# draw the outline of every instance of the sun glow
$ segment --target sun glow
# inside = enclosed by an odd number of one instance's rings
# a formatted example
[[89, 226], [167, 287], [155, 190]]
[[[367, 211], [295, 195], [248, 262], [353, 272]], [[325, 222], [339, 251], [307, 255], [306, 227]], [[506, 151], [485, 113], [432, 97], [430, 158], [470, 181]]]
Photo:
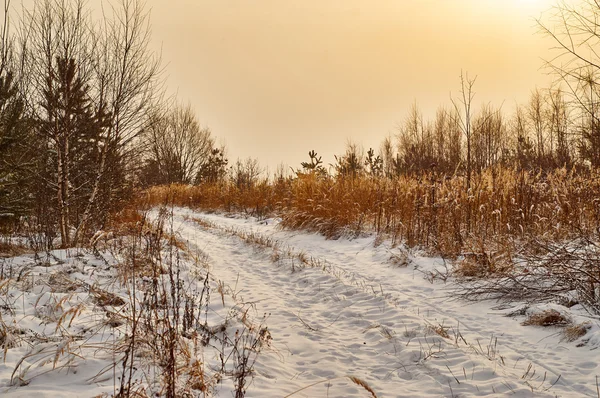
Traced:
[[483, 1], [479, 0], [470, 0], [471, 13], [485, 19], [499, 19], [528, 17], [536, 19], [542, 16], [545, 12], [549, 10], [556, 4], [556, 0], [487, 0]]
[[[513, 0], [509, 2], [515, 6], [523, 9], [527, 11], [537, 12], [541, 12], [546, 10], [556, 3], [552, 0]], [[503, 3], [505, 2], [500, 2]]]

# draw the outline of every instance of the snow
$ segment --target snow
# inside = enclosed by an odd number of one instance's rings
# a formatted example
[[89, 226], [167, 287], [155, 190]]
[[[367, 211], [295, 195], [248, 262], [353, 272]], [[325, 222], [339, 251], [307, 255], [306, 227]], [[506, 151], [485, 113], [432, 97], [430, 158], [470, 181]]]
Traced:
[[[243, 309], [249, 323], [267, 326], [272, 340], [262, 347], [254, 365], [254, 377], [246, 392], [248, 397], [372, 397], [363, 382], [379, 397], [456, 397], [485, 396], [548, 397], [597, 396], [596, 378], [600, 373], [600, 331], [597, 318], [582, 311], [553, 304], [527, 306], [523, 303], [504, 305], [489, 301], [474, 303], [453, 299], [453, 278], [446, 279], [448, 264], [440, 258], [429, 258], [414, 250], [377, 241], [374, 236], [328, 240], [317, 234], [280, 229], [278, 219], [263, 220], [203, 213], [175, 207], [172, 220], [173, 233], [186, 243], [188, 252], [203, 258], [202, 265], [190, 259], [185, 260], [187, 283], [202, 285], [206, 270], [215, 286], [221, 284], [224, 299], [212, 292], [210, 307], [214, 325], [232, 308]], [[89, 303], [87, 286], [98, 286], [126, 299], [127, 291], [114, 281], [114, 258], [101, 261], [88, 252], [55, 251], [46, 265], [27, 256], [7, 259], [15, 270], [26, 267], [29, 274], [41, 279], [48, 274], [65, 276], [80, 283], [73, 292], [50, 292], [47, 283], [14, 283], [7, 295], [11, 310], [0, 309], [4, 324], [55, 338], [58, 318], [79, 303], [85, 303], [70, 327], [91, 339], [70, 349], [74, 354], [58, 360], [62, 366], [52, 369], [55, 353], [73, 342], [49, 341], [35, 348], [24, 344], [7, 350], [6, 359], [0, 366], [0, 396], [93, 396], [114, 394], [116, 380], [112, 370], [96, 378], [100, 371], [116, 361], [96, 346], [119, 338], [120, 328], [105, 328], [102, 333], [90, 333], [104, 313]], [[577, 323], [590, 322], [587, 334], [573, 341], [566, 341], [559, 327], [522, 326], [528, 315], [554, 309]], [[27, 359], [33, 366], [24, 377], [30, 384], [17, 387], [11, 375], [21, 357], [37, 348], [51, 354], [46, 364]], [[233, 396], [231, 383], [224, 382], [214, 390], [218, 396]], [[58, 315], [55, 304], [68, 295]]]

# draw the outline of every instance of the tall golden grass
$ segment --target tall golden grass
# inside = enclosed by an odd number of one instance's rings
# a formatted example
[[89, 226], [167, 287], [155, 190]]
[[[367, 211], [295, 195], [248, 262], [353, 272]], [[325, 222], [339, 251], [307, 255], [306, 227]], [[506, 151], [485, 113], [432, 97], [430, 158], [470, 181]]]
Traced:
[[596, 171], [579, 172], [560, 169], [547, 173], [525, 171], [503, 167], [493, 167], [473, 176], [468, 191], [465, 176], [445, 176], [432, 172], [415, 176], [400, 176], [392, 179], [363, 176], [355, 178], [307, 175], [270, 182], [263, 181], [250, 187], [239, 188], [228, 182], [195, 186], [172, 185], [151, 188], [145, 193], [148, 203], [156, 205], [166, 203], [212, 211], [244, 212], [256, 216], [276, 215], [282, 217], [282, 227], [315, 231], [332, 238], [342, 235], [374, 232], [411, 246], [420, 246], [444, 255], [483, 251], [482, 247], [512, 247], [510, 243], [531, 237], [559, 240], [596, 231], [600, 223], [600, 174]]

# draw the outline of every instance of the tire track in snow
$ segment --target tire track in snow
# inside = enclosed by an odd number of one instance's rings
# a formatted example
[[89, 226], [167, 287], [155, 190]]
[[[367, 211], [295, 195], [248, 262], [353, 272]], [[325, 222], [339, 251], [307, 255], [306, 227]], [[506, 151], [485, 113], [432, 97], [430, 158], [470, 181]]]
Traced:
[[[205, 219], [231, 227], [254, 231], [298, 250], [317, 253], [333, 267], [342, 268], [347, 274], [363, 280], [377, 288], [382, 287], [383, 291], [390, 294], [392, 301], [407, 308], [417, 307], [417, 313], [432, 324], [442, 324], [450, 328], [460, 323], [460, 332], [470, 344], [472, 350], [482, 351], [487, 354], [489, 349], [498, 361], [505, 363], [504, 369], [517, 379], [524, 378], [533, 388], [546, 389], [559, 378], [557, 384], [548, 391], [559, 396], [572, 396], [578, 394], [597, 397], [594, 374], [598, 371], [598, 361], [582, 362], [580, 356], [590, 350], [586, 348], [577, 348], [570, 344], [561, 344], [558, 337], [547, 332], [545, 338], [540, 341], [540, 331], [534, 327], [522, 327], [515, 319], [509, 318], [498, 312], [490, 313], [489, 303], [475, 304], [449, 300], [445, 296], [434, 295], [440, 289], [440, 285], [435, 286], [411, 274], [409, 269], [401, 269], [385, 266], [389, 254], [384, 246], [374, 248], [374, 238], [332, 241], [317, 235], [301, 232], [279, 231], [274, 227], [247, 220], [233, 219], [211, 214], [203, 214]], [[415, 258], [415, 262], [421, 265], [435, 260], [426, 258]], [[496, 346], [494, 338], [498, 338]]]
[[[420, 290], [406, 287], [397, 306], [388, 305], [392, 295], [385, 297], [364, 291], [351, 283], [362, 280], [381, 283], [387, 291], [389, 282], [380, 280], [371, 274], [368, 280], [352, 269], [351, 264], [357, 261], [355, 257], [313, 246], [320, 253], [328, 254], [327, 261], [344, 270], [350, 269], [350, 281], [325, 273], [320, 269], [309, 268], [290, 274], [289, 265], [272, 263], [269, 255], [220, 230], [204, 229], [182, 217], [190, 212], [177, 210], [178, 232], [193, 245], [210, 255], [213, 275], [233, 286], [237, 282], [238, 295], [254, 303], [258, 314], [271, 313], [267, 323], [280, 353], [261, 354], [257, 367], [259, 375], [250, 391], [258, 390], [266, 394], [274, 388], [281, 392], [291, 392], [321, 379], [351, 374], [364, 379], [382, 396], [441, 396], [459, 394], [483, 396], [501, 393], [531, 396], [528, 388], [515, 373], [481, 356], [460, 348], [436, 335], [426, 336], [423, 329], [424, 319], [434, 319], [414, 312], [413, 306], [418, 303], [425, 304], [436, 311], [434, 306]], [[329, 396], [360, 396], [362, 392], [344, 380], [334, 380], [329, 388]], [[212, 215], [210, 221], [221, 221], [221, 227], [228, 222]], [[554, 396], [540, 392], [535, 396]], [[314, 396], [312, 388], [305, 396]], [[322, 385], [313, 388], [326, 388]]]
[[[395, 273], [388, 267], [356, 267], [361, 262], [344, 251], [334, 251], [328, 254], [328, 261], [357, 275], [367, 272], [366, 280], [380, 286], [394, 297], [407, 297], [409, 302], [427, 308], [427, 312], [421, 311], [425, 319], [434, 324], [439, 323], [449, 326], [460, 325], [461, 335], [470, 343], [472, 348], [486, 354], [491, 351], [496, 360], [502, 354], [501, 362], [520, 371], [516, 376], [528, 375], [523, 379], [529, 379], [533, 372], [528, 367], [532, 364], [537, 376], [528, 380], [533, 387], [540, 386], [543, 390], [558, 380], [551, 392], [562, 391], [567, 397], [577, 393], [593, 397], [597, 396], [592, 369], [597, 369], [598, 364], [593, 362], [581, 362], [579, 353], [573, 345], [561, 344], [556, 336], [545, 343], [539, 340], [539, 331], [534, 327], [522, 327], [515, 319], [506, 317], [502, 312], [490, 313], [489, 303], [477, 304], [465, 303], [458, 300], [450, 300], [447, 296], [435, 295], [436, 291], [441, 290], [440, 285], [427, 284], [421, 279], [412, 284], [402, 283], [402, 279], [390, 278], [390, 272]], [[329, 242], [321, 240], [316, 244], [312, 244], [313, 250], [326, 250]], [[588, 385], [570, 381], [580, 379], [581, 374], [590, 374]], [[373, 248], [373, 240], [368, 240], [367, 244], [362, 246], [360, 251], [372, 256], [366, 248]], [[434, 261], [426, 258], [415, 258], [416, 264]], [[295, 247], [307, 247], [294, 241]], [[465, 311], [465, 308], [473, 308], [473, 311]], [[427, 291], [428, 295], [422, 294], [423, 290]], [[498, 345], [494, 344], [497, 337]]]

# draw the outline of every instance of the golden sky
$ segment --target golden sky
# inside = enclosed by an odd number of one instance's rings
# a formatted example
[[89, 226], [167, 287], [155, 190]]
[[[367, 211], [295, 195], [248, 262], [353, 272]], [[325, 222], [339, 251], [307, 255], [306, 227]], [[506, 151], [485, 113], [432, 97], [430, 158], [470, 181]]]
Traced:
[[203, 125], [208, 126], [227, 147], [230, 159], [249, 156], [257, 158], [272, 171], [281, 162], [296, 168], [312, 148], [321, 154], [326, 163], [334, 162], [333, 154], [342, 153], [348, 139], [365, 147], [376, 146], [403, 121], [411, 104], [416, 102], [426, 114], [433, 114], [438, 105], [450, 105], [450, 95], [458, 92], [461, 69], [477, 77], [475, 105], [492, 102], [510, 111], [516, 102], [525, 102], [535, 86], [548, 86], [551, 79], [541, 68], [543, 58], [549, 59], [551, 42], [537, 33], [535, 18], [553, 5], [551, 0], [146, 0], [152, 11], [153, 39], [157, 48], [161, 45], [170, 90], [177, 91], [180, 99], [191, 103]]

